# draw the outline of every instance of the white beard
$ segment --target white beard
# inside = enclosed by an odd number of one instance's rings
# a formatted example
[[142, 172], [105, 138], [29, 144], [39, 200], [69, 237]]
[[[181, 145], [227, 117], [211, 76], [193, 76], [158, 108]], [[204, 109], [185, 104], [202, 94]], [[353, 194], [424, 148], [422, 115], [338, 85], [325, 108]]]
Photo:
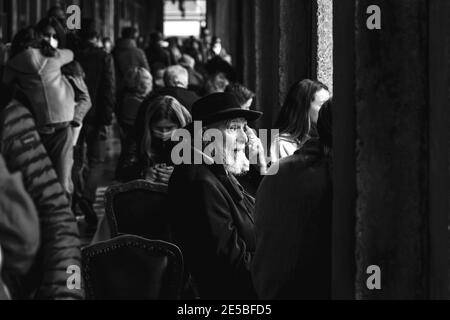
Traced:
[[246, 156], [244, 151], [239, 151], [236, 153], [232, 150], [227, 150], [225, 155], [225, 159], [224, 164], [227, 171], [232, 174], [236, 176], [239, 176], [244, 174], [248, 172], [250, 167], [250, 163]]

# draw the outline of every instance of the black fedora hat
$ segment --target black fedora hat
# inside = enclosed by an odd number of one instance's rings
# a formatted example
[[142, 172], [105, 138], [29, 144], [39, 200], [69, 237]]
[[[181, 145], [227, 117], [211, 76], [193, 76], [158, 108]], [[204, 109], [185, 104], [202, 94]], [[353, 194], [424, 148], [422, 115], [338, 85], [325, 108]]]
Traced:
[[227, 93], [215, 93], [204, 97], [193, 104], [192, 111], [192, 116], [194, 121], [202, 121], [205, 126], [223, 120], [230, 120], [239, 118], [243, 118], [250, 122], [256, 120], [262, 116], [262, 112], [242, 109], [233, 94]]

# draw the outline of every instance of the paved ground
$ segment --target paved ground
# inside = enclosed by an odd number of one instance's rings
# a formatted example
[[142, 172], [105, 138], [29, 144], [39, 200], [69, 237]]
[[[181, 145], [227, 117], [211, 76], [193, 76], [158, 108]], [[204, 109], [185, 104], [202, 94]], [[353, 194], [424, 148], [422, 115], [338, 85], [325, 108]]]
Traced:
[[[99, 221], [101, 220], [105, 213], [104, 202], [104, 195], [108, 187], [109, 186], [114, 183], [114, 173], [120, 152], [120, 142], [118, 136], [117, 125], [114, 125], [112, 130], [111, 135], [107, 142], [107, 155], [104, 162], [101, 166], [101, 180], [98, 187], [97, 192], [96, 201], [94, 205], [94, 210], [96, 211]], [[83, 217], [77, 218], [81, 236], [83, 246], [87, 245], [91, 242], [92, 236], [86, 233], [86, 225]]]

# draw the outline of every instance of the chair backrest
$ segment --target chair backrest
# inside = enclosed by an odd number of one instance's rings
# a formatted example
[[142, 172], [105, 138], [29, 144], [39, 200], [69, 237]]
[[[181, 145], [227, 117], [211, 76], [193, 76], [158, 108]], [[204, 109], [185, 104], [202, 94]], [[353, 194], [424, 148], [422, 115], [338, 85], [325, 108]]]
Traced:
[[173, 244], [157, 240], [148, 240], [138, 236], [123, 235], [104, 242], [97, 243], [82, 250], [83, 264], [83, 274], [87, 299], [94, 300], [179, 300], [182, 284], [183, 274], [183, 258], [180, 249]]
[[138, 180], [127, 183], [116, 185], [109, 187], [105, 194], [105, 212], [111, 232], [111, 236], [115, 237], [121, 234], [130, 234], [140, 236], [149, 239], [171, 241], [169, 220], [168, 216], [167, 187], [153, 184], [144, 180]]

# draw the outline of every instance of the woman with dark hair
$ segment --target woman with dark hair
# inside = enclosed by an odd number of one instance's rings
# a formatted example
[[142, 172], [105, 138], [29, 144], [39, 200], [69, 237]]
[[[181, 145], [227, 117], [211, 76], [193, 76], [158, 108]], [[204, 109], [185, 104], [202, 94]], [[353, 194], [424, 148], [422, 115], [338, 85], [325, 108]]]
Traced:
[[120, 180], [127, 181], [138, 179], [144, 179], [153, 183], [167, 186], [173, 170], [171, 158], [171, 153], [173, 145], [171, 141], [171, 136], [176, 129], [184, 128], [193, 121], [188, 110], [179, 103], [175, 98], [168, 96], [162, 96], [156, 98], [144, 100], [143, 105], [147, 104], [143, 128], [137, 128], [137, 147], [138, 149], [135, 164], [131, 161], [120, 170], [123, 172], [118, 172], [118, 176]]
[[275, 128], [279, 130], [279, 134], [275, 137], [270, 150], [272, 163], [277, 162], [281, 159], [292, 155], [312, 136], [317, 136], [316, 131], [316, 126], [319, 112], [322, 105], [331, 97], [327, 86], [320, 82], [306, 79], [298, 82], [292, 86], [276, 121]]
[[75, 56], [71, 50], [58, 49], [58, 42], [55, 29], [51, 25], [51, 19], [46, 18], [39, 23], [36, 29], [28, 28], [19, 32], [14, 39], [12, 45], [12, 55], [7, 64], [3, 77], [3, 82], [11, 87], [15, 88], [24, 93], [30, 103], [29, 107], [35, 118], [38, 131], [57, 172], [66, 193], [72, 194], [71, 170], [73, 159], [73, 132], [72, 128], [74, 124], [76, 103], [76, 93], [70, 82], [63, 74], [61, 68], [71, 62]]

